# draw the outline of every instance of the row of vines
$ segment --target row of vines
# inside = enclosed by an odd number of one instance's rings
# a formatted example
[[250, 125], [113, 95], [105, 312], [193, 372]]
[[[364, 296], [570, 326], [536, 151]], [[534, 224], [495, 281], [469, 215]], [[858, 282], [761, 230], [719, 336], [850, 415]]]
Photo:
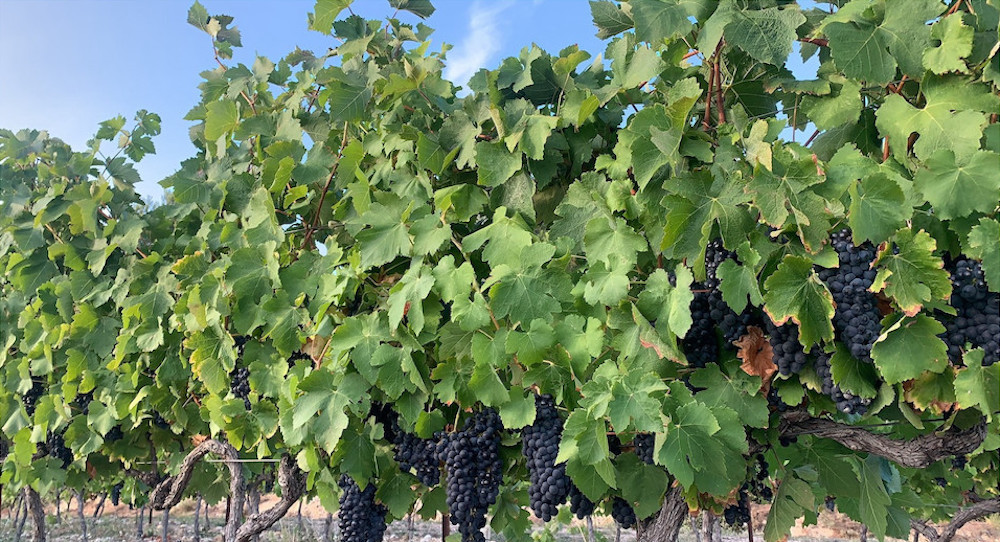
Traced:
[[[881, 538], [917, 531], [933, 542], [948, 542], [966, 522], [1000, 511], [1000, 163], [998, 6], [995, 0], [856, 0], [813, 3], [784, 0], [598, 0], [589, 5], [605, 51], [596, 58], [572, 45], [553, 55], [532, 45], [460, 86], [441, 77], [449, 49], [431, 41], [429, 0], [390, 0], [384, 20], [364, 20], [343, 0], [317, 0], [308, 26], [330, 36], [330, 49], [238, 64], [230, 59], [242, 40], [232, 18], [193, 4], [187, 20], [205, 35], [210, 68], [201, 73], [201, 101], [187, 113], [195, 154], [162, 182], [167, 201], [149, 206], [136, 194], [137, 162], [154, 151], [161, 118], [146, 111], [105, 121], [82, 152], [40, 130], [0, 131], [0, 478], [5, 500], [22, 494], [35, 515], [57, 491], [113, 492], [125, 502], [167, 511], [191, 495], [230, 502], [224, 542], [252, 540], [307, 497], [336, 513], [344, 541], [381, 540], [387, 523], [411, 514], [449, 518], [457, 540], [482, 540], [486, 526], [506, 540], [530, 540], [533, 521], [549, 521], [567, 508], [579, 518], [604, 513], [645, 540], [673, 540], [690, 514], [708, 510], [735, 526], [748, 522], [750, 502], [770, 502], [763, 539], [781, 541], [799, 519], [812, 524], [828, 502]], [[248, 487], [281, 495], [275, 507], [243, 517]], [[790, 70], [789, 55], [818, 59], [819, 71], [808, 80]]]

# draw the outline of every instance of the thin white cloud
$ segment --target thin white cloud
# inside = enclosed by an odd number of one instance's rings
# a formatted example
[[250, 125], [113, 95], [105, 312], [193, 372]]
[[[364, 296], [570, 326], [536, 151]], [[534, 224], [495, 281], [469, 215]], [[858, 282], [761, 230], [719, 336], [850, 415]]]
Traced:
[[444, 76], [449, 80], [459, 84], [465, 85], [472, 76], [489, 61], [492, 56], [501, 50], [502, 42], [502, 35], [500, 31], [501, 13], [513, 5], [513, 1], [493, 2], [485, 2], [478, 0], [470, 6], [469, 15], [468, 32], [463, 40], [449, 53], [447, 65]]

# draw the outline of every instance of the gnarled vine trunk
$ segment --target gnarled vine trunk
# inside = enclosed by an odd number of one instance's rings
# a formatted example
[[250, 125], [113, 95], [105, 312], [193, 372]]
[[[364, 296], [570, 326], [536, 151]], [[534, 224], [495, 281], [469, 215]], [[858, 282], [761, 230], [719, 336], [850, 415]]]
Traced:
[[223, 535], [224, 542], [248, 542], [282, 518], [294, 503], [300, 499], [306, 488], [305, 477], [290, 456], [282, 456], [279, 466], [278, 480], [282, 495], [280, 500], [269, 509], [261, 513], [253, 513], [244, 521], [243, 506], [246, 501], [246, 485], [245, 476], [236, 449], [227, 443], [209, 438], [197, 446], [185, 457], [177, 474], [167, 478], [154, 487], [150, 500], [153, 508], [159, 510], [168, 510], [179, 503], [191, 479], [195, 467], [208, 453], [222, 458], [230, 471], [230, 491], [226, 522]]
[[637, 542], [675, 542], [678, 538], [679, 531], [689, 513], [689, 509], [683, 497], [681, 487], [673, 487], [667, 492], [660, 510], [654, 517], [639, 524], [637, 528]]
[[28, 515], [30, 515], [32, 522], [32, 538], [33, 542], [46, 542], [46, 536], [45, 513], [39, 493], [29, 486], [24, 488], [24, 497], [26, 502]]

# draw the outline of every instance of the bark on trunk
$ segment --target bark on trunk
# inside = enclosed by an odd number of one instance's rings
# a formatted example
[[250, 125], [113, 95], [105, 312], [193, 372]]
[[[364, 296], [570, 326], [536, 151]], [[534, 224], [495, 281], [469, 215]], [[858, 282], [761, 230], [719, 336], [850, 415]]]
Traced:
[[675, 542], [678, 538], [678, 534], [683, 523], [688, 514], [688, 507], [683, 497], [681, 487], [673, 487], [667, 493], [660, 511], [651, 519], [641, 522], [637, 527], [637, 542]]
[[1000, 497], [983, 500], [962, 508], [953, 516], [950, 522], [942, 527], [940, 531], [924, 522], [911, 518], [911, 527], [931, 542], [951, 542], [960, 528], [970, 521], [976, 520], [994, 514], [1000, 513]]
[[139, 510], [137, 515], [136, 524], [136, 536], [137, 540], [141, 540], [143, 537], [143, 525], [145, 517], [145, 506], [141, 506]]
[[32, 519], [32, 538], [33, 542], [45, 542], [46, 536], [45, 514], [40, 495], [31, 486], [25, 488], [25, 499], [27, 503], [27, 511]]
[[83, 542], [88, 542], [87, 524], [86, 517], [84, 513], [84, 491], [80, 490], [77, 494], [77, 498], [78, 504], [77, 513], [80, 523]]
[[162, 511], [161, 542], [168, 542], [169, 515], [169, 508]]
[[16, 542], [20, 542], [21, 540], [28, 513], [27, 512], [27, 505], [25, 499], [21, 498], [17, 503], [17, 517], [14, 519], [17, 526], [16, 531]]
[[200, 527], [199, 523], [200, 513], [202, 502], [202, 497], [200, 492], [197, 497], [193, 525], [193, 538], [195, 542], [200, 542]]

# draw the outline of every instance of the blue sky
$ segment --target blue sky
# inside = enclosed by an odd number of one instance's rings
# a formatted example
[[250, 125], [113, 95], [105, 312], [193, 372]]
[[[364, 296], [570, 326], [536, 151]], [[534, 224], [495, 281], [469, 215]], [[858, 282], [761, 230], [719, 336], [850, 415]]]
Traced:
[[[136, 110], [146, 109], [162, 116], [163, 133], [154, 140], [158, 151], [137, 166], [144, 180], [139, 189], [144, 196], [158, 200], [163, 190], [155, 183], [173, 172], [182, 160], [196, 152], [188, 137], [189, 122], [182, 118], [198, 101], [199, 72], [215, 67], [209, 37], [186, 23], [186, 13], [192, 2], [181, 0], [0, 0], [0, 127], [16, 130], [24, 128], [45, 129], [81, 151], [101, 121], [119, 114], [131, 120]], [[437, 30], [432, 37], [435, 50], [444, 42], [452, 44], [446, 76], [461, 83], [481, 67], [496, 67], [501, 60], [533, 42], [552, 52], [574, 43], [596, 55], [605, 47], [595, 36], [587, 2], [580, 0], [435, 0], [436, 12], [425, 23]], [[243, 47], [235, 51], [233, 62], [252, 63], [256, 54], [276, 60], [298, 47], [320, 51], [336, 44], [332, 38], [307, 30], [307, 14], [315, 3], [310, 0], [201, 0], [210, 13], [232, 15], [242, 34]], [[369, 18], [383, 18], [393, 13], [386, 0], [355, 0], [354, 12]], [[405, 12], [400, 18], [414, 23], [420, 20]]]
[[[209, 36], [186, 24], [189, 0], [0, 0], [0, 127], [16, 130], [24, 128], [45, 129], [81, 151], [101, 121], [121, 114], [131, 121], [136, 110], [144, 109], [161, 115], [163, 133], [154, 140], [158, 153], [146, 157], [137, 167], [144, 180], [137, 188], [149, 200], [161, 199], [162, 191], [157, 182], [175, 171], [180, 162], [194, 153], [184, 116], [198, 101], [199, 72], [215, 68]], [[573, 43], [597, 57], [606, 45], [595, 37], [588, 2], [580, 0], [433, 0], [436, 11], [425, 23], [437, 30], [432, 37], [434, 50], [445, 42], [455, 46], [449, 53], [445, 76], [461, 85], [480, 67], [495, 68], [503, 57], [514, 55], [533, 42], [553, 53]], [[201, 0], [211, 14], [230, 14], [241, 31], [244, 47], [236, 49], [231, 65], [241, 62], [250, 65], [258, 54], [276, 61], [297, 47], [320, 51], [337, 44], [332, 38], [307, 30], [307, 13], [313, 9], [314, 0]], [[384, 18], [393, 12], [386, 0], [355, 0], [353, 11], [368, 18]], [[801, 77], [813, 77], [815, 65], [804, 71], [795, 52], [788, 65]], [[404, 12], [399, 18], [416, 24], [418, 18]]]

